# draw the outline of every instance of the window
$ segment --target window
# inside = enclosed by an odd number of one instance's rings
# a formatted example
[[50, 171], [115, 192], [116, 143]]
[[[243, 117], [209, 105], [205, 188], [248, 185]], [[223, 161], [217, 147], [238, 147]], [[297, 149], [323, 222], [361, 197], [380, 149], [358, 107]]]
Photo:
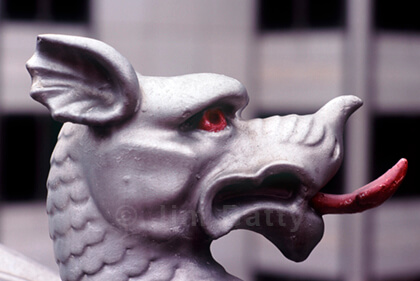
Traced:
[[375, 26], [377, 30], [384, 31], [399, 31], [420, 32], [420, 18], [418, 14], [417, 2], [410, 0], [402, 0], [398, 1], [390, 0], [375, 0], [375, 7], [374, 11], [375, 15]]
[[263, 32], [270, 31], [279, 31], [292, 29], [297, 30], [315, 29], [336, 28], [340, 28], [344, 26], [344, 12], [345, 0], [325, 0], [321, 1], [311, 0], [283, 0], [279, 1], [267, 0], [259, 0], [259, 30]]
[[2, 18], [7, 20], [26, 21], [47, 21], [73, 23], [87, 23], [89, 16], [89, 0], [3, 0], [1, 9], [2, 13]]
[[39, 199], [45, 199], [46, 193], [46, 181], [49, 169], [49, 159], [56, 142], [56, 140], [61, 124], [52, 120], [49, 116], [12, 115], [2, 116], [1, 129], [1, 147], [0, 192], [0, 196], [3, 200], [12, 201], [17, 201]]
[[419, 136], [418, 131], [420, 127], [420, 116], [377, 116], [374, 120], [374, 134], [372, 146], [373, 146], [372, 153], [373, 152], [372, 178], [377, 178], [390, 168], [402, 157], [406, 158], [409, 162], [409, 167], [407, 175], [401, 187], [397, 191], [394, 197], [405, 197], [420, 196], [420, 190], [415, 179], [415, 171], [420, 171], [420, 157]]

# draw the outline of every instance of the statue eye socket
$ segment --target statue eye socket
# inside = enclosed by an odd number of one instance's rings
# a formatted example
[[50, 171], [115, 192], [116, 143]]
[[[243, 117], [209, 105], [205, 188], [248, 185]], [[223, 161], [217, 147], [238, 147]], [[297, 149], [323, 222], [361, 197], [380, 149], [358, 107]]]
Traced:
[[221, 131], [226, 128], [227, 124], [226, 118], [224, 113], [221, 109], [217, 108], [213, 108], [215, 109], [209, 109], [204, 112], [198, 124], [198, 129], [199, 129], [211, 132], [217, 132]]

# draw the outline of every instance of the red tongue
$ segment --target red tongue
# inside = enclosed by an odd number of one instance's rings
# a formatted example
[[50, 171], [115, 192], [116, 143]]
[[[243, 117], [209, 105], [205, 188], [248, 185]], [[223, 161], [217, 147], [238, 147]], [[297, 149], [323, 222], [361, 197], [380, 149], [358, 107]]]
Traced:
[[401, 159], [397, 164], [380, 177], [372, 182], [348, 194], [337, 195], [327, 194], [319, 192], [312, 198], [311, 203], [312, 207], [321, 215], [328, 214], [340, 214], [361, 212], [374, 207], [378, 206], [392, 196], [399, 186], [406, 175], [408, 164], [407, 159]]

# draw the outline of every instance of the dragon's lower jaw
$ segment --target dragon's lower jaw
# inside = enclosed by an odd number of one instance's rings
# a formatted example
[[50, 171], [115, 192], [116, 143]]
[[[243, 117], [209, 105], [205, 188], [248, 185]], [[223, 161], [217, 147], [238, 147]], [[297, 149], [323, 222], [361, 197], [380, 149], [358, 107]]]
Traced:
[[[295, 204], [288, 206], [290, 208], [266, 208], [258, 212], [254, 212], [248, 216], [243, 218], [235, 227], [235, 229], [246, 229], [258, 233], [262, 235], [276, 246], [283, 254], [287, 258], [296, 262], [300, 262], [305, 260], [320, 241], [324, 232], [324, 222], [321, 216], [315, 212], [307, 203], [305, 204]], [[259, 217], [258, 225], [254, 220]]]
[[400, 185], [405, 176], [407, 171], [408, 163], [406, 159], [401, 159], [397, 164], [376, 180], [358, 189], [351, 193], [338, 195], [327, 194], [319, 192], [312, 198], [311, 203], [312, 207], [321, 215], [328, 214], [334, 214], [355, 213], [364, 211], [378, 206], [392, 196]]

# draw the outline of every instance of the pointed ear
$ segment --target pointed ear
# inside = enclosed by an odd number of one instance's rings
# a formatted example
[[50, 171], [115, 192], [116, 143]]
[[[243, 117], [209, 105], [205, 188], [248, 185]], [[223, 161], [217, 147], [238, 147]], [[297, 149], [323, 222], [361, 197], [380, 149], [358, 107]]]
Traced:
[[130, 117], [138, 110], [141, 100], [141, 92], [136, 73], [128, 61], [114, 49], [106, 44], [96, 40], [80, 37], [61, 35], [40, 35], [37, 40], [36, 52], [27, 63], [27, 68], [32, 78], [31, 97], [46, 106], [50, 111], [53, 118], [62, 122], [71, 122], [94, 126], [102, 126], [111, 125], [122, 121]]

